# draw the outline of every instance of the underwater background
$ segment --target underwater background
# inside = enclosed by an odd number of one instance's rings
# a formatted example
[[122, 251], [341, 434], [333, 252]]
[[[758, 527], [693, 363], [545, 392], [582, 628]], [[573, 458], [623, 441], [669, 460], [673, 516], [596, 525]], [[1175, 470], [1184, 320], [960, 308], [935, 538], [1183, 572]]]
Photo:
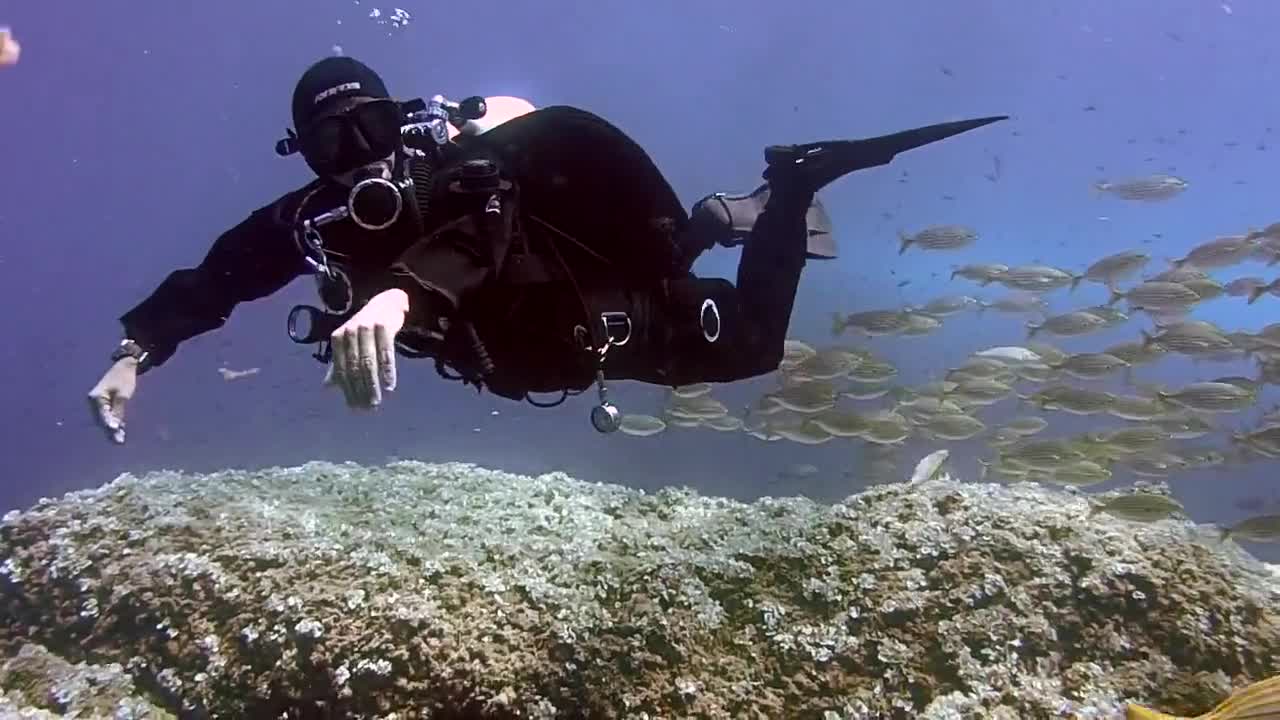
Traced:
[[[283, 332], [287, 308], [314, 299], [308, 278], [269, 299], [239, 307], [225, 328], [188, 342], [166, 366], [143, 377], [128, 411], [129, 443], [113, 446], [93, 423], [84, 398], [120, 337], [117, 319], [175, 268], [194, 265], [219, 233], [309, 177], [299, 158], [278, 159], [271, 148], [288, 123], [288, 95], [303, 68], [337, 51], [374, 66], [397, 97], [507, 94], [590, 109], [617, 124], [646, 148], [687, 204], [712, 191], [746, 191], [757, 184], [765, 144], [875, 135], [947, 120], [1008, 113], [1013, 119], [846, 178], [823, 192], [842, 256], [807, 267], [790, 335], [818, 347], [837, 342], [868, 348], [898, 367], [898, 385], [933, 381], [983, 347], [1024, 343], [1027, 318], [990, 312], [959, 314], [925, 337], [831, 338], [831, 313], [901, 307], [960, 292], [989, 300], [1004, 291], [948, 277], [961, 263], [1047, 264], [1078, 272], [1107, 254], [1133, 248], [1151, 254], [1148, 276], [1202, 242], [1280, 221], [1273, 185], [1277, 156], [1276, 3], [1184, 0], [1057, 3], [985, 2], [512, 2], [445, 5], [403, 1], [400, 7], [361, 2], [8, 4], [0, 12], [24, 46], [21, 63], [0, 73], [0, 276], [10, 308], [0, 318], [4, 465], [0, 509], [26, 508], [39, 498], [100, 485], [122, 472], [169, 468], [197, 472], [332, 460], [380, 463], [389, 458], [468, 462], [526, 474], [560, 469], [575, 477], [649, 489], [679, 484], [740, 499], [796, 494], [832, 501], [866, 487], [862, 444], [841, 440], [813, 446], [701, 429], [672, 428], [651, 437], [597, 434], [587, 422], [591, 393], [545, 411], [440, 381], [429, 363], [400, 362], [400, 387], [376, 413], [349, 412], [336, 391], [320, 385], [325, 370]], [[1172, 474], [1169, 485], [1195, 521], [1227, 524], [1280, 509], [1275, 462], [1255, 460]], [[1132, 372], [1139, 382], [1174, 386], [1221, 376], [1256, 374], [1252, 360], [1221, 362], [1170, 357]], [[1263, 295], [1255, 304], [1227, 295], [1197, 306], [1192, 317], [1251, 333], [1280, 318], [1280, 297]], [[1187, 191], [1161, 203], [1128, 202], [1095, 192], [1094, 183], [1156, 173], [1186, 178]], [[963, 251], [899, 253], [898, 234], [941, 224], [971, 225], [981, 237]], [[1074, 353], [1138, 338], [1151, 320], [1137, 312], [1126, 324], [1084, 337], [1044, 339]], [[954, 444], [913, 439], [902, 474], [929, 449], [950, 446], [961, 477], [976, 476], [975, 458], [992, 455], [979, 438]], [[1228, 448], [1230, 432], [1252, 429], [1277, 396], [1267, 387], [1253, 410], [1215, 416], [1216, 433], [1200, 441]], [[661, 415], [666, 389], [615, 383], [613, 397], [624, 412]], [[1102, 304], [1109, 298], [1101, 284], [1046, 294], [1053, 313]], [[770, 376], [714, 390], [735, 413], [777, 385]], [[698, 274], [734, 276], [738, 252], [717, 249], [700, 260]], [[1253, 261], [1214, 272], [1215, 279], [1280, 276], [1278, 269]], [[1045, 417], [1068, 432], [1124, 423], [1056, 414]], [[1026, 411], [1010, 399], [983, 412], [998, 419]], [[1276, 545], [1249, 545], [1261, 559], [1280, 560]], [[228, 382], [218, 368], [261, 370]], [[1133, 483], [1119, 471], [1101, 490]], [[1118, 389], [1115, 378], [1089, 387]], [[818, 468], [796, 476], [797, 463]]]

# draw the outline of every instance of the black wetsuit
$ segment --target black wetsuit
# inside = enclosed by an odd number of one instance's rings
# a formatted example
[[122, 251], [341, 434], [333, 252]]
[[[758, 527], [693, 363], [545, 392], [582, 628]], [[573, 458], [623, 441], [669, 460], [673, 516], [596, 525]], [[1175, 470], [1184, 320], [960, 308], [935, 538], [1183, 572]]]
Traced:
[[[518, 189], [514, 239], [498, 259], [471, 234], [460, 231], [433, 232], [464, 214], [440, 187], [425, 214], [426, 235], [405, 217], [385, 231], [367, 231], [345, 222], [324, 228], [326, 254], [356, 279], [358, 303], [391, 286], [410, 292], [409, 328], [451, 318], [450, 327], [470, 326], [484, 356], [483, 369], [475, 367], [474, 343], [439, 343], [428, 351], [449, 366], [472, 366], [469, 378], [506, 397], [523, 398], [530, 392], [579, 391], [594, 381], [598, 354], [583, 349], [583, 344], [601, 346], [596, 331], [602, 313], [622, 313], [631, 322], [627, 343], [610, 348], [603, 361], [605, 376], [669, 385], [706, 381], [728, 382], [767, 373], [777, 368], [805, 255], [805, 213], [813, 194], [775, 192], [755, 225], [765, 241], [745, 243], [736, 285], [722, 279], [694, 278], [689, 271], [694, 259], [714, 241], [694, 229], [674, 192], [642, 148], [605, 120], [578, 109], [553, 106], [510, 121], [476, 138], [462, 140], [463, 146], [495, 153], [501, 168]], [[151, 354], [143, 370], [163, 363], [184, 340], [222, 326], [237, 304], [269, 295], [308, 271], [294, 234], [296, 220], [342, 204], [347, 189], [316, 181], [261, 209], [220, 237], [198, 267], [172, 272], [151, 295], [121, 318], [125, 333]], [[709, 342], [703, 316], [710, 298], [719, 317], [718, 337]]]

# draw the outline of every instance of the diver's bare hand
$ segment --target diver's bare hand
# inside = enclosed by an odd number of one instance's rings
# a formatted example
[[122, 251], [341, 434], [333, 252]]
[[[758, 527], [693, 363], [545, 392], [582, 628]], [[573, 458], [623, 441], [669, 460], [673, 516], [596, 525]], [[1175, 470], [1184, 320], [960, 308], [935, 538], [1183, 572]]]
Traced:
[[95, 421], [106, 431], [111, 439], [118, 444], [123, 444], [125, 440], [125, 406], [136, 390], [138, 365], [138, 360], [132, 357], [126, 357], [115, 362], [89, 392], [88, 398]]
[[396, 385], [394, 338], [403, 326], [409, 307], [407, 293], [398, 289], [392, 289], [375, 296], [357, 313], [331, 334], [332, 360], [324, 383], [338, 386], [342, 389], [348, 405], [355, 408], [371, 408], [381, 404], [382, 390], [393, 391]]

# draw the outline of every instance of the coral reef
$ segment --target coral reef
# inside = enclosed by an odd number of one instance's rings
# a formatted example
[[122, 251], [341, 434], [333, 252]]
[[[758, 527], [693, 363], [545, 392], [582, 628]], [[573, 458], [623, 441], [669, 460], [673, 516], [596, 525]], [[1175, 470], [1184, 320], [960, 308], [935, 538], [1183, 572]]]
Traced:
[[[830, 507], [799, 499], [765, 499], [748, 504], [671, 489], [653, 494], [551, 474], [529, 478], [464, 465], [403, 463], [378, 468], [312, 463], [302, 467], [193, 476], [167, 472], [130, 477], [7, 515], [0, 526], [0, 654], [31, 659], [45, 649], [71, 662], [118, 663], [155, 705], [188, 717], [797, 718], [999, 718], [1110, 717], [1128, 698], [1177, 712], [1201, 711], [1235, 687], [1280, 671], [1280, 578], [1216, 534], [1178, 520], [1142, 525], [1089, 514], [1085, 498], [1041, 487], [964, 484], [948, 478], [876, 487]], [[41, 706], [42, 700], [6, 682], [9, 702]]]

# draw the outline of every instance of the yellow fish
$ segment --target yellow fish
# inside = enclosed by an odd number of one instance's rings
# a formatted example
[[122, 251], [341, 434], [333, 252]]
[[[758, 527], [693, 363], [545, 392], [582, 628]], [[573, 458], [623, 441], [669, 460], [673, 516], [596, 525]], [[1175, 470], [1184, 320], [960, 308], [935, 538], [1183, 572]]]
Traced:
[[1208, 712], [1191, 719], [1162, 713], [1133, 704], [1127, 705], [1126, 720], [1280, 720], [1280, 676], [1275, 676], [1250, 685], [1233, 693], [1223, 702]]

